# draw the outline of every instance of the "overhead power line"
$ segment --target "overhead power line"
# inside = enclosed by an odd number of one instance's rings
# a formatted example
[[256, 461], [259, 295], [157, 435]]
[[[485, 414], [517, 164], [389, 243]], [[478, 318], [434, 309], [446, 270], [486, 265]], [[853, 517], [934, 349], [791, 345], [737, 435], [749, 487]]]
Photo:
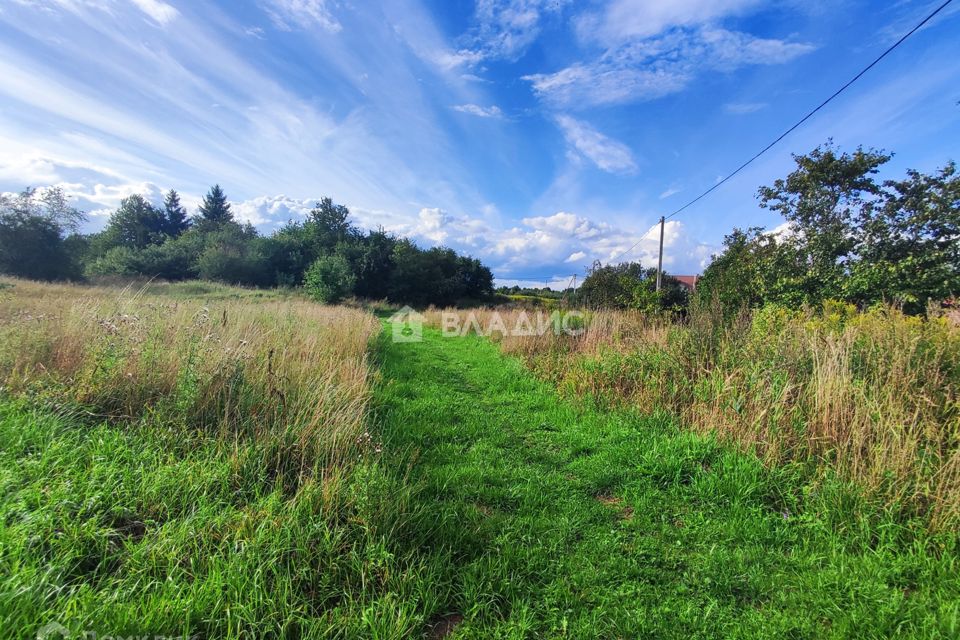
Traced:
[[[669, 215], [662, 217], [660, 223], [677, 215], [701, 200], [738, 174], [825, 107], [918, 31], [950, 4], [954, 0], [946, 0], [914, 27], [869, 64], [854, 77], [778, 137], [728, 175]], [[611, 263], [629, 253], [645, 239], [646, 234], [630, 247], [608, 261]]]

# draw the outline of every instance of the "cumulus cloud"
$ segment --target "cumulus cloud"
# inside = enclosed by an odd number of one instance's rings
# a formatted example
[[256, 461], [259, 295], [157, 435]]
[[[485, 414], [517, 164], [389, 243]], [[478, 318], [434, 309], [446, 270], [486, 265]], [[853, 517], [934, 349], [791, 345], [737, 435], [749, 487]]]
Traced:
[[160, 0], [130, 0], [134, 5], [155, 21], [161, 25], [165, 25], [175, 19], [179, 14], [178, 10], [172, 6]]
[[489, 107], [485, 107], [474, 104], [464, 104], [451, 107], [456, 111], [473, 115], [485, 118], [501, 118], [503, 114], [500, 108], [495, 105]]
[[635, 171], [637, 167], [630, 149], [625, 144], [611, 139], [585, 123], [565, 115], [559, 115], [556, 119], [568, 143], [580, 153], [594, 163], [598, 168], [611, 173], [629, 173]]
[[266, 0], [261, 5], [276, 27], [282, 30], [291, 31], [296, 28], [306, 30], [319, 27], [333, 33], [340, 32], [342, 26], [328, 6], [328, 0]]
[[313, 208], [318, 199], [301, 199], [291, 198], [283, 195], [275, 196], [262, 196], [238, 202], [231, 202], [231, 208], [236, 219], [242, 222], [246, 222], [262, 228], [274, 227], [291, 220], [296, 221], [304, 218]]

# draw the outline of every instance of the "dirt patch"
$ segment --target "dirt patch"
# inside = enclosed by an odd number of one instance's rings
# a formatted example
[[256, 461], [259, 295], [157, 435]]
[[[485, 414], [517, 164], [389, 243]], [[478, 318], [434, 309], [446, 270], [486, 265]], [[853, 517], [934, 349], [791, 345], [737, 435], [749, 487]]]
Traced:
[[634, 512], [634, 508], [627, 506], [622, 506], [623, 501], [620, 497], [604, 494], [594, 496], [596, 500], [605, 506], [617, 509], [621, 520], [628, 520], [632, 519]]
[[437, 640], [446, 638], [454, 632], [457, 626], [463, 622], [465, 616], [455, 613], [436, 617], [428, 626], [427, 637], [431, 640]]
[[616, 507], [620, 505], [623, 501], [618, 497], [610, 495], [602, 494], [595, 496], [595, 499], [602, 504], [606, 506]]

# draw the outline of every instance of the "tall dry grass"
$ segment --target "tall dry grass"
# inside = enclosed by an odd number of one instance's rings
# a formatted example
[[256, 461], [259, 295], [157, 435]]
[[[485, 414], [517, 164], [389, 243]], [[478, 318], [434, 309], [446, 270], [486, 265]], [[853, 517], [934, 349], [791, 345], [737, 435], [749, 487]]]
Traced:
[[[909, 317], [892, 308], [861, 313], [844, 304], [828, 304], [824, 309], [795, 311], [772, 307], [725, 320], [716, 308], [695, 310], [684, 324], [626, 312], [589, 312], [585, 333], [576, 337], [548, 332], [541, 336], [494, 336], [505, 352], [522, 357], [529, 366], [567, 392], [604, 402], [627, 404], [648, 411], [667, 410], [693, 429], [714, 434], [762, 456], [770, 465], [799, 460], [836, 473], [910, 516], [920, 516], [939, 529], [960, 525], [960, 327], [945, 318]], [[520, 311], [499, 311], [510, 327]], [[476, 313], [483, 326], [489, 326], [489, 310]]]
[[148, 295], [145, 290], [82, 287], [4, 280], [0, 295], [0, 383], [7, 394], [32, 396], [37, 401], [99, 420], [147, 421], [235, 443], [252, 443], [264, 453], [269, 471], [286, 484], [296, 487], [305, 476], [334, 470], [353, 454], [358, 441], [364, 440], [373, 373], [367, 356], [369, 340], [380, 330], [376, 319], [362, 311], [318, 305], [294, 299], [264, 301], [239, 293], [236, 299], [205, 301]]

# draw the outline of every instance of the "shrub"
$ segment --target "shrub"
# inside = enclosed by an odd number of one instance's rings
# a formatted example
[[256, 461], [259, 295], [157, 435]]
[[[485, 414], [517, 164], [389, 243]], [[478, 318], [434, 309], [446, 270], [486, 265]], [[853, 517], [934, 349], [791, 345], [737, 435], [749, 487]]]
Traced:
[[327, 303], [335, 303], [340, 301], [352, 292], [355, 281], [354, 276], [346, 259], [338, 255], [321, 256], [312, 263], [305, 276], [304, 283], [305, 290], [310, 297], [320, 302]]

